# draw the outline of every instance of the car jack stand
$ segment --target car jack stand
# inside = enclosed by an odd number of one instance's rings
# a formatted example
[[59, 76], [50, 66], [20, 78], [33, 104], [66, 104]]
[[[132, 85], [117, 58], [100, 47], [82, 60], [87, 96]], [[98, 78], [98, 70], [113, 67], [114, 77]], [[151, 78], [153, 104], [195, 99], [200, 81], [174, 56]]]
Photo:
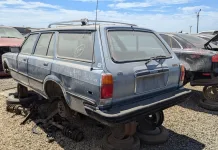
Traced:
[[139, 150], [140, 148], [140, 141], [138, 137], [134, 136], [134, 135], [136, 131], [137, 124], [134, 122], [132, 122], [130, 123], [118, 125], [114, 127], [111, 128], [111, 133], [104, 136], [103, 141], [103, 149], [106, 150]]
[[136, 134], [139, 138], [141, 142], [142, 143], [150, 145], [162, 144], [166, 142], [167, 141], [169, 137], [169, 133], [167, 129], [161, 125], [157, 126], [155, 126], [148, 121], [144, 120], [143, 122], [139, 122], [139, 124], [137, 128], [137, 134]]

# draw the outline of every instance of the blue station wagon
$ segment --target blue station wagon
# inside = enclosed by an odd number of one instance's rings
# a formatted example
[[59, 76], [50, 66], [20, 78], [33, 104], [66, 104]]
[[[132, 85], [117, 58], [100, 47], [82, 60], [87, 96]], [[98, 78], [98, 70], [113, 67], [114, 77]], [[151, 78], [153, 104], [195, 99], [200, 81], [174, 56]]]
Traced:
[[[136, 120], [141, 116], [157, 112], [177, 104], [185, 100], [185, 96], [189, 94], [190, 90], [183, 88], [183, 84], [185, 73], [185, 68], [180, 63], [175, 54], [159, 35], [152, 30], [139, 27], [135, 25], [112, 22], [99, 22], [95, 25], [86, 23], [72, 25], [72, 22], [61, 22], [52, 24], [46, 29], [30, 33], [20, 48], [18, 53], [7, 53], [2, 56], [3, 66], [5, 71], [9, 71], [12, 77], [21, 85], [32, 89], [45, 98], [50, 100], [59, 98], [63, 99], [71, 110], [93, 118], [107, 125], [130, 122]], [[55, 25], [57, 27], [50, 27]]]

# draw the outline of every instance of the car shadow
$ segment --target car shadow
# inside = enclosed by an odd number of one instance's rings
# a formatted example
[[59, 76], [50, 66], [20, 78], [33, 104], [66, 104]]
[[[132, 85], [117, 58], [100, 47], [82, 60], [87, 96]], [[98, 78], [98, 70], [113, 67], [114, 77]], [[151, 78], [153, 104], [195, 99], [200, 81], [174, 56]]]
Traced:
[[[63, 133], [59, 130], [58, 130], [53, 134], [54, 140], [53, 142], [56, 142], [59, 146], [65, 150], [70, 150], [74, 149], [79, 150], [102, 150], [103, 138], [106, 134], [110, 133], [110, 131], [109, 127], [105, 126], [94, 120], [89, 118], [86, 118], [81, 120], [75, 119], [74, 121], [74, 125], [78, 126], [80, 130], [82, 130], [84, 134], [84, 139], [80, 142], [76, 142], [62, 134]], [[141, 146], [140, 150], [167, 150], [171, 149], [176, 150], [187, 149], [193, 149], [199, 150], [204, 149], [205, 145], [202, 143], [196, 140], [185, 135], [179, 134], [173, 131], [168, 129], [169, 133], [169, 138], [167, 142], [163, 144], [155, 145], [149, 145], [141, 144]], [[41, 128], [43, 132], [47, 135], [51, 133], [49, 132], [43, 128]], [[35, 121], [37, 120], [32, 120]]]
[[211, 111], [203, 108], [199, 106], [199, 101], [202, 99], [204, 99], [204, 97], [202, 93], [202, 92], [196, 90], [192, 90], [192, 91], [191, 95], [187, 98], [187, 100], [182, 103], [178, 104], [178, 106], [180, 106], [184, 108], [190, 109], [198, 112], [202, 112], [214, 115], [218, 115], [218, 111]]
[[[81, 142], [76, 142], [70, 139], [65, 136], [59, 131], [56, 132], [54, 136], [54, 142], [56, 142], [59, 146], [65, 150], [70, 150], [74, 149], [79, 150], [103, 150], [102, 145], [103, 141], [102, 140], [104, 136], [110, 132], [109, 128], [103, 125], [101, 125], [96, 121], [88, 118], [87, 120], [79, 121], [76, 123], [84, 133], [85, 137]], [[149, 145], [141, 144], [141, 146], [140, 150], [167, 150], [171, 149], [174, 150], [189, 149], [193, 149], [199, 150], [204, 149], [205, 145], [202, 143], [185, 135], [182, 135], [175, 132], [171, 130], [169, 130], [169, 138], [167, 142], [163, 144], [157, 145]], [[49, 134], [44, 129], [43, 131], [47, 134]]]
[[4, 76], [0, 76], [0, 80], [3, 79], [11, 79], [13, 77], [6, 75]]
[[141, 145], [141, 150], [173, 150], [201, 150], [205, 148], [205, 145], [202, 143], [196, 140], [185, 135], [178, 134], [171, 130], [169, 130], [170, 136], [169, 134], [169, 138], [167, 142], [163, 144], [157, 145], [151, 146], [153, 145]]
[[[86, 118], [81, 120], [75, 119], [73, 125], [74, 126], [78, 127], [78, 129], [84, 133], [84, 138], [82, 141], [78, 142], [75, 142], [77, 141], [71, 139], [62, 133], [62, 131], [58, 129], [59, 130], [55, 130], [52, 135], [53, 138], [52, 143], [57, 143], [59, 146], [65, 150], [74, 150], [72, 149], [81, 150], [93, 150], [91, 149], [98, 150], [102, 150], [102, 140], [105, 134], [110, 133], [110, 128], [101, 124], [96, 121], [89, 118]], [[44, 132], [47, 136], [51, 134], [51, 132], [48, 132], [48, 130], [39, 126], [38, 125], [38, 129], [36, 131], [36, 137], [37, 135], [38, 134], [42, 134], [39, 132]], [[38, 121], [33, 119], [32, 121], [36, 123]], [[51, 142], [48, 141], [48, 143], [51, 143]]]

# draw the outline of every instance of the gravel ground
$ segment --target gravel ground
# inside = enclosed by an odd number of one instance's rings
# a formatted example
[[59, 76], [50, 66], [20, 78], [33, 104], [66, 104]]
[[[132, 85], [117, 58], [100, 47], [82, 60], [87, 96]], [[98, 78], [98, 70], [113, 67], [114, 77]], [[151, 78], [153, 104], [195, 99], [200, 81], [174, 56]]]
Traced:
[[[170, 132], [170, 137], [168, 141], [164, 144], [154, 146], [142, 145], [141, 149], [144, 150], [165, 150], [174, 149], [172, 150], [182, 149], [199, 150], [204, 149], [209, 150], [213, 150], [217, 149], [218, 145], [218, 112], [207, 111], [197, 106], [197, 102], [199, 98], [203, 98], [200, 92], [202, 89], [202, 87], [197, 87], [193, 88], [188, 85], [186, 87], [194, 90], [194, 95], [185, 102], [179, 105], [170, 108], [164, 111], [165, 117], [164, 125]], [[29, 149], [34, 150], [53, 150], [53, 149], [57, 150], [61, 149], [70, 150], [87, 150], [92, 149], [96, 150], [101, 149], [101, 142], [102, 138], [105, 134], [109, 132], [109, 128], [104, 128], [97, 126], [97, 122], [91, 120], [85, 121], [81, 121], [75, 120], [75, 123], [79, 125], [84, 132], [85, 136], [85, 140], [81, 142], [77, 143], [67, 138], [62, 136], [59, 132], [56, 135], [55, 141], [52, 143], [47, 143], [46, 133], [37, 127], [39, 134], [33, 134], [31, 131], [35, 124], [32, 122], [23, 126], [20, 125], [24, 118], [25, 117], [19, 116], [12, 116], [14, 115], [5, 111], [5, 97], [0, 96], [0, 149], [3, 150], [25, 150]], [[3, 78], [5, 79], [0, 79], [0, 92], [7, 89], [11, 88], [16, 87], [16, 83], [11, 79]]]

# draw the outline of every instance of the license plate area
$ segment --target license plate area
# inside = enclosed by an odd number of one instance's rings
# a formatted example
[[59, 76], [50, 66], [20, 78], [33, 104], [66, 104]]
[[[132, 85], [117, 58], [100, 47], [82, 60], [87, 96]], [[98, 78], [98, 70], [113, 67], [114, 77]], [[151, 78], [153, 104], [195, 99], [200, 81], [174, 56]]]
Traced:
[[136, 77], [135, 80], [135, 93], [138, 94], [145, 93], [156, 90], [166, 87], [168, 80], [169, 73], [167, 72], [161, 72], [163, 73], [152, 74], [140, 77]]

